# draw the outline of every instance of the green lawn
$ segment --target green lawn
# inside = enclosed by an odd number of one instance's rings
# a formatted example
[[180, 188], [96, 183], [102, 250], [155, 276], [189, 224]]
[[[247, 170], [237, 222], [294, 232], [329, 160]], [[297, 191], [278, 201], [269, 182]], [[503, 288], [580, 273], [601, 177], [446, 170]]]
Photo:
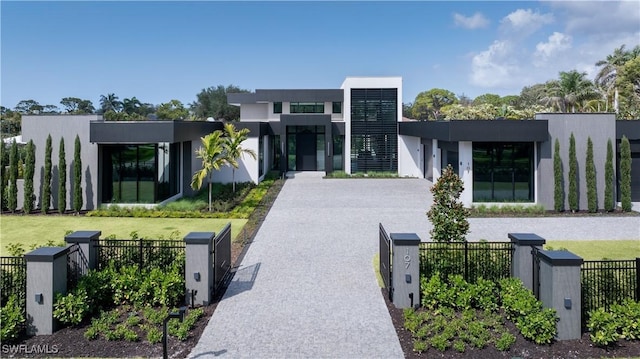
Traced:
[[8, 255], [5, 250], [8, 243], [22, 243], [27, 252], [32, 244], [43, 244], [49, 241], [60, 242], [64, 240], [64, 236], [67, 231], [90, 230], [98, 230], [103, 232], [101, 238], [114, 234], [120, 239], [128, 239], [132, 231], [137, 231], [139, 237], [155, 239], [161, 236], [168, 238], [172, 231], [180, 231], [180, 238], [193, 231], [205, 232], [216, 232], [222, 229], [228, 222], [232, 222], [232, 236], [235, 237], [246, 223], [247, 219], [205, 219], [197, 218], [193, 219], [183, 218], [176, 219], [170, 218], [129, 218], [66, 216], [51, 215], [47, 216], [34, 215], [30, 216], [1, 216], [0, 221], [0, 255]]
[[604, 258], [611, 259], [633, 259], [640, 256], [640, 240], [596, 240], [574, 241], [563, 241], [549, 240], [544, 247], [550, 246], [554, 249], [564, 248], [582, 257], [586, 260], [599, 260]]

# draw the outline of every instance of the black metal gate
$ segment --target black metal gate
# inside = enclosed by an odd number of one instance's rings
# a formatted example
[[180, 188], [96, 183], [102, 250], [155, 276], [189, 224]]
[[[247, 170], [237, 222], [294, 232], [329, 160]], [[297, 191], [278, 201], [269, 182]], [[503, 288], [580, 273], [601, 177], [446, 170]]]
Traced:
[[80, 278], [88, 273], [89, 266], [88, 261], [80, 247], [80, 246], [77, 242], [69, 247], [67, 258], [67, 292], [75, 288]]
[[231, 269], [231, 223], [228, 223], [218, 234], [214, 239], [212, 254], [214, 259], [213, 264], [213, 273], [214, 281], [212, 289], [214, 293], [223, 285]]
[[392, 253], [390, 237], [389, 237], [382, 224], [380, 222], [379, 227], [379, 268], [382, 279], [385, 287], [388, 291], [389, 299], [392, 300], [392, 286], [391, 282], [392, 264], [391, 257]]

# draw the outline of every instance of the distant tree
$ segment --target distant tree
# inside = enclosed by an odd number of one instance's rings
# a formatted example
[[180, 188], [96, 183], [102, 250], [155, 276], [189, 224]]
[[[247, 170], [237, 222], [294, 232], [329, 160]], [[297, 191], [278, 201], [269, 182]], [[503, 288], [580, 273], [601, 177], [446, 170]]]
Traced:
[[508, 96], [504, 96], [500, 99], [503, 105], [512, 106], [516, 108], [520, 107], [520, 96], [514, 95], [506, 95]]
[[524, 108], [533, 106], [538, 105], [541, 101], [546, 95], [546, 84], [541, 83], [530, 86], [525, 86], [521, 91], [519, 98], [519, 108]]
[[44, 175], [42, 187], [41, 210], [43, 214], [46, 214], [49, 209], [51, 205], [51, 191], [52, 169], [52, 139], [50, 133], [46, 139], [45, 152], [45, 156]]
[[81, 150], [81, 143], [78, 135], [77, 134], [75, 139], [74, 154], [74, 186], [73, 207], [76, 213], [79, 213], [81, 210], [83, 205], [82, 188], [82, 173]]
[[503, 103], [500, 96], [496, 94], [487, 93], [476, 97], [473, 101], [473, 105], [489, 104], [495, 106], [501, 106]]
[[628, 212], [632, 210], [631, 193], [631, 161], [632, 163], [631, 154], [630, 143], [627, 137], [623, 136], [620, 149], [620, 187], [621, 207], [624, 212]]
[[0, 113], [0, 134], [2, 134], [2, 137], [10, 137], [18, 135], [21, 133], [21, 118], [22, 114], [18, 112], [2, 107], [2, 113]]
[[34, 185], [35, 163], [35, 146], [32, 139], [27, 143], [26, 150], [25, 168], [24, 175], [24, 190], [23, 211], [26, 215], [32, 212], [34, 208]]
[[578, 72], [576, 69], [568, 72], [560, 72], [559, 76], [559, 80], [555, 80], [547, 82], [546, 87], [547, 94], [542, 99], [543, 104], [557, 108], [561, 112], [576, 112], [576, 110], [582, 111], [584, 103], [589, 100], [598, 99], [600, 96], [593, 82], [586, 78], [586, 72]]
[[472, 105], [472, 99], [463, 93], [457, 96], [458, 100], [458, 104], [462, 106], [468, 106]]
[[42, 112], [43, 108], [44, 107], [37, 102], [37, 101], [31, 99], [29, 100], [22, 100], [15, 106], [14, 110], [19, 113], [25, 115], [37, 114]]
[[123, 106], [122, 102], [120, 102], [118, 97], [114, 93], [110, 93], [106, 95], [101, 95], [100, 100], [100, 105], [101, 107], [100, 112], [103, 114], [109, 111], [119, 112], [122, 110]]
[[605, 211], [612, 211], [615, 209], [614, 192], [614, 176], [613, 153], [612, 142], [609, 138], [607, 145], [607, 154], [605, 166], [605, 183], [604, 206]]
[[6, 198], [7, 178], [8, 152], [4, 141], [0, 141], [0, 212], [6, 208]]
[[442, 118], [441, 111], [443, 107], [457, 103], [457, 99], [454, 93], [445, 89], [433, 88], [433, 89], [419, 93], [416, 97], [413, 103], [413, 112], [414, 118], [421, 120], [426, 120], [431, 118], [437, 120]]
[[91, 114], [95, 112], [95, 108], [90, 100], [85, 100], [75, 97], [64, 97], [60, 102], [64, 107], [64, 112], [71, 114]]
[[220, 120], [231, 121], [235, 121], [239, 119], [240, 115], [239, 107], [235, 106], [229, 105], [227, 101], [227, 94], [232, 93], [245, 93], [250, 92], [233, 85], [225, 86], [219, 85], [216, 87], [211, 87], [204, 89], [199, 93], [198, 92], [196, 101], [191, 104], [191, 109], [195, 116], [200, 119], [205, 119], [209, 117]]
[[619, 100], [619, 118], [628, 119], [636, 119], [640, 118], [640, 55], [626, 62], [620, 69], [616, 81], [616, 87], [619, 91], [620, 95]]
[[60, 112], [57, 106], [53, 105], [43, 105], [41, 113], [44, 114], [59, 114]]
[[554, 209], [558, 212], [564, 211], [565, 196], [564, 195], [564, 182], [562, 161], [560, 153], [560, 146], [559, 139], [556, 138], [555, 142], [554, 151]]
[[625, 50], [625, 46], [624, 44], [615, 49], [613, 53], [607, 56], [605, 60], [598, 61], [595, 65], [600, 68], [595, 78], [595, 82], [605, 90], [607, 100], [610, 96], [614, 101], [613, 105], [615, 113], [619, 113], [618, 103], [614, 100], [618, 98], [618, 76], [623, 66], [629, 61], [638, 56], [637, 53], [640, 53], [640, 47], [631, 51]]
[[58, 188], [58, 209], [59, 213], [63, 214], [66, 210], [67, 206], [67, 194], [66, 183], [67, 179], [66, 172], [67, 171], [64, 138], [61, 138], [59, 146], [59, 168], [58, 175], [59, 173]]
[[589, 136], [587, 141], [586, 164], [585, 168], [586, 176], [587, 193], [588, 211], [592, 213], [596, 213], [598, 208], [597, 197], [597, 192], [596, 169], [594, 161], [593, 146], [593, 142]]
[[191, 187], [198, 190], [200, 190], [205, 179], [208, 179], [209, 205], [209, 211], [212, 211], [212, 184], [213, 170], [217, 171], [226, 163], [225, 142], [222, 131], [218, 130], [201, 138], [202, 145], [196, 152], [197, 158], [202, 159], [202, 167], [200, 170], [196, 171], [192, 178]]
[[575, 138], [572, 132], [570, 136], [569, 159], [569, 191], [568, 195], [569, 205], [570, 210], [573, 212], [577, 211], [579, 207], [578, 198], [578, 187], [577, 183], [578, 179], [578, 163], [577, 159], [576, 150]]
[[403, 108], [403, 117], [408, 118], [412, 118], [412, 103], [404, 103], [402, 104]]
[[159, 119], [174, 120], [186, 119], [189, 115], [189, 112], [179, 100], [173, 99], [167, 103], [163, 103], [159, 105], [157, 109], [156, 114]]
[[441, 176], [434, 185], [430, 189], [433, 195], [433, 203], [427, 215], [433, 226], [433, 228], [430, 232], [433, 242], [465, 242], [465, 237], [469, 230], [469, 224], [467, 219], [469, 212], [459, 200], [459, 198], [464, 189], [464, 185], [462, 181], [454, 171], [450, 164], [443, 171]]
[[10, 151], [9, 162], [9, 187], [7, 199], [7, 207], [11, 212], [15, 212], [17, 205], [18, 192], [17, 189], [18, 167], [18, 153], [17, 144], [15, 140], [13, 140]]
[[235, 194], [235, 171], [239, 166], [237, 159], [241, 157], [245, 154], [247, 154], [254, 159], [258, 158], [254, 150], [248, 149], [242, 147], [242, 143], [248, 138], [249, 129], [245, 128], [238, 131], [232, 123], [228, 123], [224, 125], [225, 137], [225, 152], [226, 154], [225, 159], [226, 163], [232, 167], [232, 181], [233, 191]]

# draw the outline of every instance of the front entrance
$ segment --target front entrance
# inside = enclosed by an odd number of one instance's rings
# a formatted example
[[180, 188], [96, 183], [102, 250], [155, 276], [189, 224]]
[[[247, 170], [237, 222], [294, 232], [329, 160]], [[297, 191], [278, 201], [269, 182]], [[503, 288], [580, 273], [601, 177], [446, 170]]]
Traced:
[[287, 171], [325, 171], [325, 130], [324, 126], [287, 126]]
[[317, 134], [309, 131], [296, 133], [296, 171], [317, 171], [317, 156], [316, 152], [317, 142]]

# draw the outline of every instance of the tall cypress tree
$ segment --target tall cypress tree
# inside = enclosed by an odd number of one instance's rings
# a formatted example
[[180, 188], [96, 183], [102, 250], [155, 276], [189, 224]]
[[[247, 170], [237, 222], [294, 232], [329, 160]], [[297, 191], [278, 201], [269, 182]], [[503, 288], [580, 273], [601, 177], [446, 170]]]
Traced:
[[63, 214], [66, 210], [67, 202], [66, 177], [66, 169], [67, 171], [64, 138], [61, 138], [59, 148], [59, 166], [58, 197], [58, 209], [59, 213]]
[[568, 195], [569, 207], [572, 212], [577, 211], [579, 207], [578, 198], [578, 188], [577, 184], [578, 178], [578, 163], [577, 159], [576, 150], [575, 138], [572, 132], [570, 137], [569, 158], [569, 191]]
[[7, 170], [8, 160], [8, 154], [6, 145], [4, 141], [0, 141], [0, 211], [6, 209], [6, 187], [8, 176], [7, 177], [8, 168]]
[[556, 138], [554, 148], [554, 207], [556, 211], [560, 212], [564, 211], [564, 183], [562, 161], [560, 153], [560, 146], [559, 139]]
[[621, 143], [621, 150], [620, 169], [620, 193], [622, 210], [627, 212], [632, 210], [631, 193], [631, 156], [630, 143], [627, 137], [623, 136]]
[[592, 213], [596, 212], [598, 208], [597, 199], [597, 189], [596, 170], [594, 160], [593, 147], [593, 143], [590, 137], [588, 137], [587, 145], [586, 160], [586, 165], [585, 169], [586, 173], [587, 197], [588, 203], [588, 211]]
[[49, 134], [46, 141], [45, 154], [44, 177], [42, 187], [41, 210], [43, 214], [46, 214], [50, 207], [51, 203], [51, 191], [52, 169], [52, 163], [51, 159], [52, 153], [52, 139], [50, 134]]
[[9, 165], [9, 188], [7, 202], [7, 207], [11, 212], [15, 212], [17, 205], [17, 200], [18, 194], [17, 189], [18, 167], [18, 155], [17, 144], [14, 139], [10, 150]]
[[612, 211], [615, 209], [614, 192], [614, 177], [613, 154], [612, 142], [609, 138], [607, 145], [607, 154], [605, 166], [605, 183], [604, 206], [605, 211]]
[[31, 213], [34, 208], [34, 185], [35, 163], [35, 145], [33, 144], [33, 140], [30, 140], [26, 147], [25, 165], [24, 176], [24, 189], [23, 212], [27, 214]]
[[78, 135], [76, 135], [74, 149], [74, 192], [73, 207], [77, 214], [79, 213], [83, 206], [82, 189], [81, 183], [82, 177], [81, 149], [81, 145], [80, 140]]

